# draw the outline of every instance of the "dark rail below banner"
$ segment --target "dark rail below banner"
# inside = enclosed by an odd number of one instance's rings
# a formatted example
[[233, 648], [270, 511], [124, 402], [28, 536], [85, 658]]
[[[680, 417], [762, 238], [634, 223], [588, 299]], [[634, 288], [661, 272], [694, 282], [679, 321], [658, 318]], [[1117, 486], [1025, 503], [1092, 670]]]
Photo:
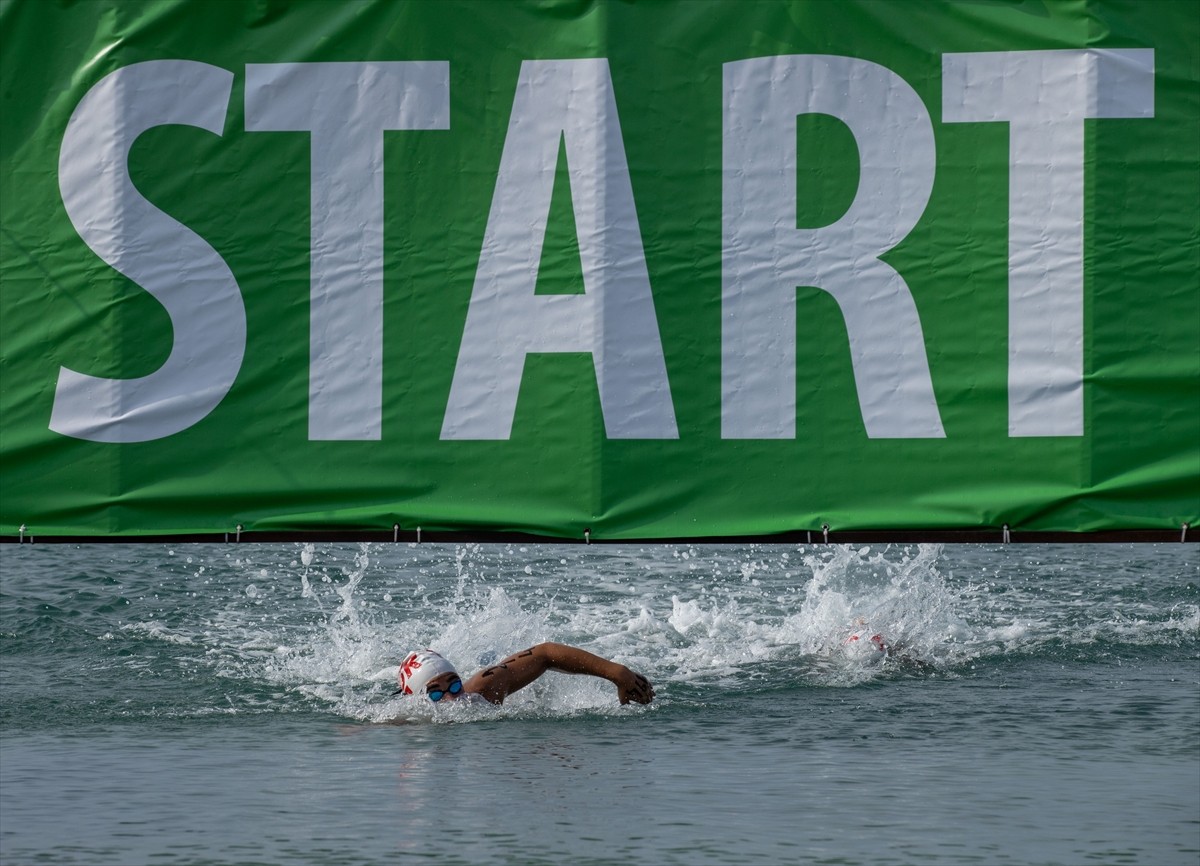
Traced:
[[593, 537], [589, 532], [583, 538], [557, 538], [518, 532], [486, 531], [404, 531], [382, 532], [374, 530], [279, 531], [208, 533], [181, 535], [163, 534], [132, 536], [52, 536], [36, 537], [31, 534], [0, 537], [0, 543], [97, 544], [124, 543], [144, 544], [159, 543], [371, 543], [444, 544], [485, 543], [635, 545], [784, 544], [839, 544], [930, 543], [953, 544], [1116, 543], [1200, 543], [1200, 534], [1185, 525], [1176, 530], [1120, 530], [1075, 533], [1069, 532], [1015, 531], [1006, 528], [987, 530], [924, 530], [906, 531], [884, 530], [800, 530], [771, 535], [626, 539], [608, 539]]

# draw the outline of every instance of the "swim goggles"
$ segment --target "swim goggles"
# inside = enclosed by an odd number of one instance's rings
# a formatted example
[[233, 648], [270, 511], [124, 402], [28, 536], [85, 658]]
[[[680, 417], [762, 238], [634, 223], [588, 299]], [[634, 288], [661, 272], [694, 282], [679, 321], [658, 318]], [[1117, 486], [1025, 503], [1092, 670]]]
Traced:
[[447, 689], [431, 689], [426, 693], [430, 700], [436, 703], [442, 699], [447, 692], [452, 695], [457, 695], [463, 690], [463, 684], [461, 679], [456, 679], [451, 683]]

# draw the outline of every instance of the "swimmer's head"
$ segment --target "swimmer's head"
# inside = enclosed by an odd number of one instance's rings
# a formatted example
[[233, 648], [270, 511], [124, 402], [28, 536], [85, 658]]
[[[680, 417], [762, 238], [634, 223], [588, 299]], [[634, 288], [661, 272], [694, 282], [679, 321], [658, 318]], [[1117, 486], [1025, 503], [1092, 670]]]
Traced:
[[[860, 645], [864, 648], [870, 647], [881, 652], [887, 652], [887, 646], [881, 634], [874, 634], [870, 636], [869, 641], [865, 641]], [[850, 635], [845, 642], [848, 644], [853, 644], [865, 638], [866, 632], [857, 632]]]
[[457, 682], [461, 692], [461, 681], [453, 665], [446, 659], [435, 651], [426, 649], [418, 651], [410, 652], [401, 664], [398, 673], [399, 694], [409, 695], [425, 693], [430, 683], [436, 679], [445, 688], [437, 691], [449, 692], [452, 696], [458, 693], [451, 691], [452, 683]]
[[889, 655], [889, 648], [881, 634], [876, 633], [872, 634], [869, 629], [853, 633], [847, 637], [843, 645], [846, 658], [862, 662], [871, 663], [881, 662]]

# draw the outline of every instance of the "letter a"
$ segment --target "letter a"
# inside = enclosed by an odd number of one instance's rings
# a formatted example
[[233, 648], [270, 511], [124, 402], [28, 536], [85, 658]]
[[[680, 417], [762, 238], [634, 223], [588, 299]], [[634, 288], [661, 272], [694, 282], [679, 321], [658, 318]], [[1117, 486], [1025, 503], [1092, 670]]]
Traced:
[[[521, 71], [441, 436], [453, 440], [509, 439], [526, 355], [533, 352], [584, 352], [592, 354], [607, 436], [624, 439], [673, 439], [678, 435], [607, 60], [525, 61]], [[585, 288], [583, 295], [536, 295], [535, 288], [550, 206], [560, 140], [564, 142]]]

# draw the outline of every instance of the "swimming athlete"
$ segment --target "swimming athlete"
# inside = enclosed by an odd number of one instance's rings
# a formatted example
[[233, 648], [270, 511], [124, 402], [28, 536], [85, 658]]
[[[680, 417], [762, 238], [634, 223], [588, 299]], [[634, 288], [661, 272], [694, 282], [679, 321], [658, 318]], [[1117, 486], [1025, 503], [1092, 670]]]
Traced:
[[655, 695], [652, 685], [645, 677], [620, 664], [605, 659], [578, 648], [556, 643], [541, 643], [509, 656], [498, 663], [476, 673], [464, 682], [452, 664], [437, 652], [427, 649], [409, 653], [400, 666], [398, 674], [399, 689], [396, 694], [414, 695], [423, 693], [432, 701], [484, 701], [501, 705], [506, 697], [530, 684], [549, 670], [575, 674], [585, 674], [609, 680], [617, 687], [617, 696], [621, 704], [632, 702], [649, 704]]
[[935, 666], [912, 655], [907, 646], [902, 642], [893, 642], [886, 640], [882, 634], [874, 632], [865, 618], [859, 617], [854, 623], [858, 630], [850, 634], [844, 642], [844, 647], [848, 655], [860, 661], [877, 662], [890, 661], [894, 666], [904, 670], [927, 673], [935, 671]]

